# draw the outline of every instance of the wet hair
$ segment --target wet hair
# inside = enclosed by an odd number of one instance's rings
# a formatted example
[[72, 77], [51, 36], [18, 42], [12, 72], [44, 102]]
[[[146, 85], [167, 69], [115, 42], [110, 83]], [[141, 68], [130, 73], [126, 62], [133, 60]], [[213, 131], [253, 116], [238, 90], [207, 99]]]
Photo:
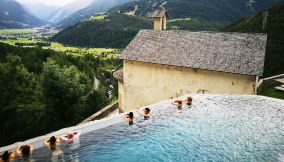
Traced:
[[133, 119], [134, 117], [133, 111], [132, 113], [131, 111], [128, 115], [130, 119]]
[[2, 156], [3, 157], [1, 157], [4, 162], [8, 161], [10, 157], [10, 153], [7, 151], [5, 151]]
[[56, 143], [56, 139], [53, 135], [52, 138], [51, 136], [48, 142], [51, 144], [49, 145], [55, 145]]
[[30, 154], [30, 150], [31, 152], [30, 147], [31, 146], [25, 145], [23, 146], [21, 146], [20, 149], [23, 156], [29, 156]]
[[148, 113], [150, 113], [151, 109], [150, 111], [150, 108], [145, 108], [145, 111]]
[[187, 97], [187, 101], [192, 101], [192, 97]]

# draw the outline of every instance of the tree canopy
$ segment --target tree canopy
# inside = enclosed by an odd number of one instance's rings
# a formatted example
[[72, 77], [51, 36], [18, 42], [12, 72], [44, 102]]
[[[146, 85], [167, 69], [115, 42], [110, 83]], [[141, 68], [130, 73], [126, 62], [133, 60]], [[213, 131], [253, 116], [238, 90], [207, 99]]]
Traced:
[[[50, 132], [55, 130], [74, 125], [78, 123], [115, 99], [117, 91], [117, 82], [112, 76], [112, 72], [123, 64], [114, 57], [108, 57], [112, 53], [101, 55], [85, 54], [87, 55], [77, 56], [62, 52], [56, 52], [52, 50], [45, 50], [41, 48], [24, 48], [11, 46], [6, 44], [0, 43], [0, 49], [1, 53], [0, 58], [0, 120], [1, 127], [0, 134], [0, 146], [6, 145]], [[94, 78], [98, 79], [100, 83], [98, 89], [94, 88]], [[109, 96], [110, 91], [113, 95]]]

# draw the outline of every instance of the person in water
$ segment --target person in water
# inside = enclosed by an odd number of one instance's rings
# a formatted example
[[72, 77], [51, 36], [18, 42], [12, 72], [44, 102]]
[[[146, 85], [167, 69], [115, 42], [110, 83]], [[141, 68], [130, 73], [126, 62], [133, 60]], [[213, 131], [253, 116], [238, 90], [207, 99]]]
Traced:
[[184, 100], [189, 107], [191, 107], [192, 103], [192, 100], [193, 98], [189, 96], [189, 98], [188, 96], [186, 100]]
[[174, 105], [178, 107], [178, 110], [182, 110], [182, 100], [177, 100], [173, 102], [172, 105]]
[[25, 158], [28, 158], [32, 155], [33, 147], [30, 143], [29, 145], [23, 145], [17, 148], [16, 152], [18, 156], [21, 156]]
[[60, 139], [66, 141], [68, 143], [73, 143], [75, 139], [78, 139], [81, 133], [81, 131], [76, 131], [78, 132], [70, 132], [65, 136], [61, 136]]
[[125, 120], [129, 122], [129, 125], [133, 125], [134, 124], [134, 120], [135, 118], [133, 112], [129, 112], [131, 113], [126, 114], [124, 117]]
[[60, 156], [64, 153], [60, 150], [59, 145], [60, 147], [60, 138], [58, 137], [53, 136], [51, 137], [50, 138], [50, 139], [45, 140], [44, 143], [47, 148], [51, 151], [53, 156], [61, 157]]
[[150, 108], [145, 108], [143, 111], [143, 113], [139, 113], [144, 116], [144, 120], [148, 120], [152, 114], [151, 115], [151, 111]]
[[9, 162], [13, 161], [15, 157], [15, 153], [13, 152], [11, 152], [5, 151], [1, 157], [0, 155], [0, 162]]

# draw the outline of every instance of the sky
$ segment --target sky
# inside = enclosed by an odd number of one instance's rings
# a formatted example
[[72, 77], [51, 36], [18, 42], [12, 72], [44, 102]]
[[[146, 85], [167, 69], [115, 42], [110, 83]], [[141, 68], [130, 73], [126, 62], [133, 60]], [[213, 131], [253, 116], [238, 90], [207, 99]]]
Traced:
[[33, 4], [40, 4], [48, 6], [56, 6], [60, 7], [72, 2], [76, 0], [17, 0], [18, 2], [26, 4], [26, 3]]

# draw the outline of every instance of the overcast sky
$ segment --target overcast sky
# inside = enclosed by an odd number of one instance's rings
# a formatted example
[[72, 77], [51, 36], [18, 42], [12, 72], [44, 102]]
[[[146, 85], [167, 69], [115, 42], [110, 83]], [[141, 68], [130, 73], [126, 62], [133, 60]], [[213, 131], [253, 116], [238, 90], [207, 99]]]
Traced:
[[41, 4], [49, 6], [63, 6], [73, 1], [76, 1], [74, 0], [16, 0], [19, 1], [21, 3], [30, 3]]

